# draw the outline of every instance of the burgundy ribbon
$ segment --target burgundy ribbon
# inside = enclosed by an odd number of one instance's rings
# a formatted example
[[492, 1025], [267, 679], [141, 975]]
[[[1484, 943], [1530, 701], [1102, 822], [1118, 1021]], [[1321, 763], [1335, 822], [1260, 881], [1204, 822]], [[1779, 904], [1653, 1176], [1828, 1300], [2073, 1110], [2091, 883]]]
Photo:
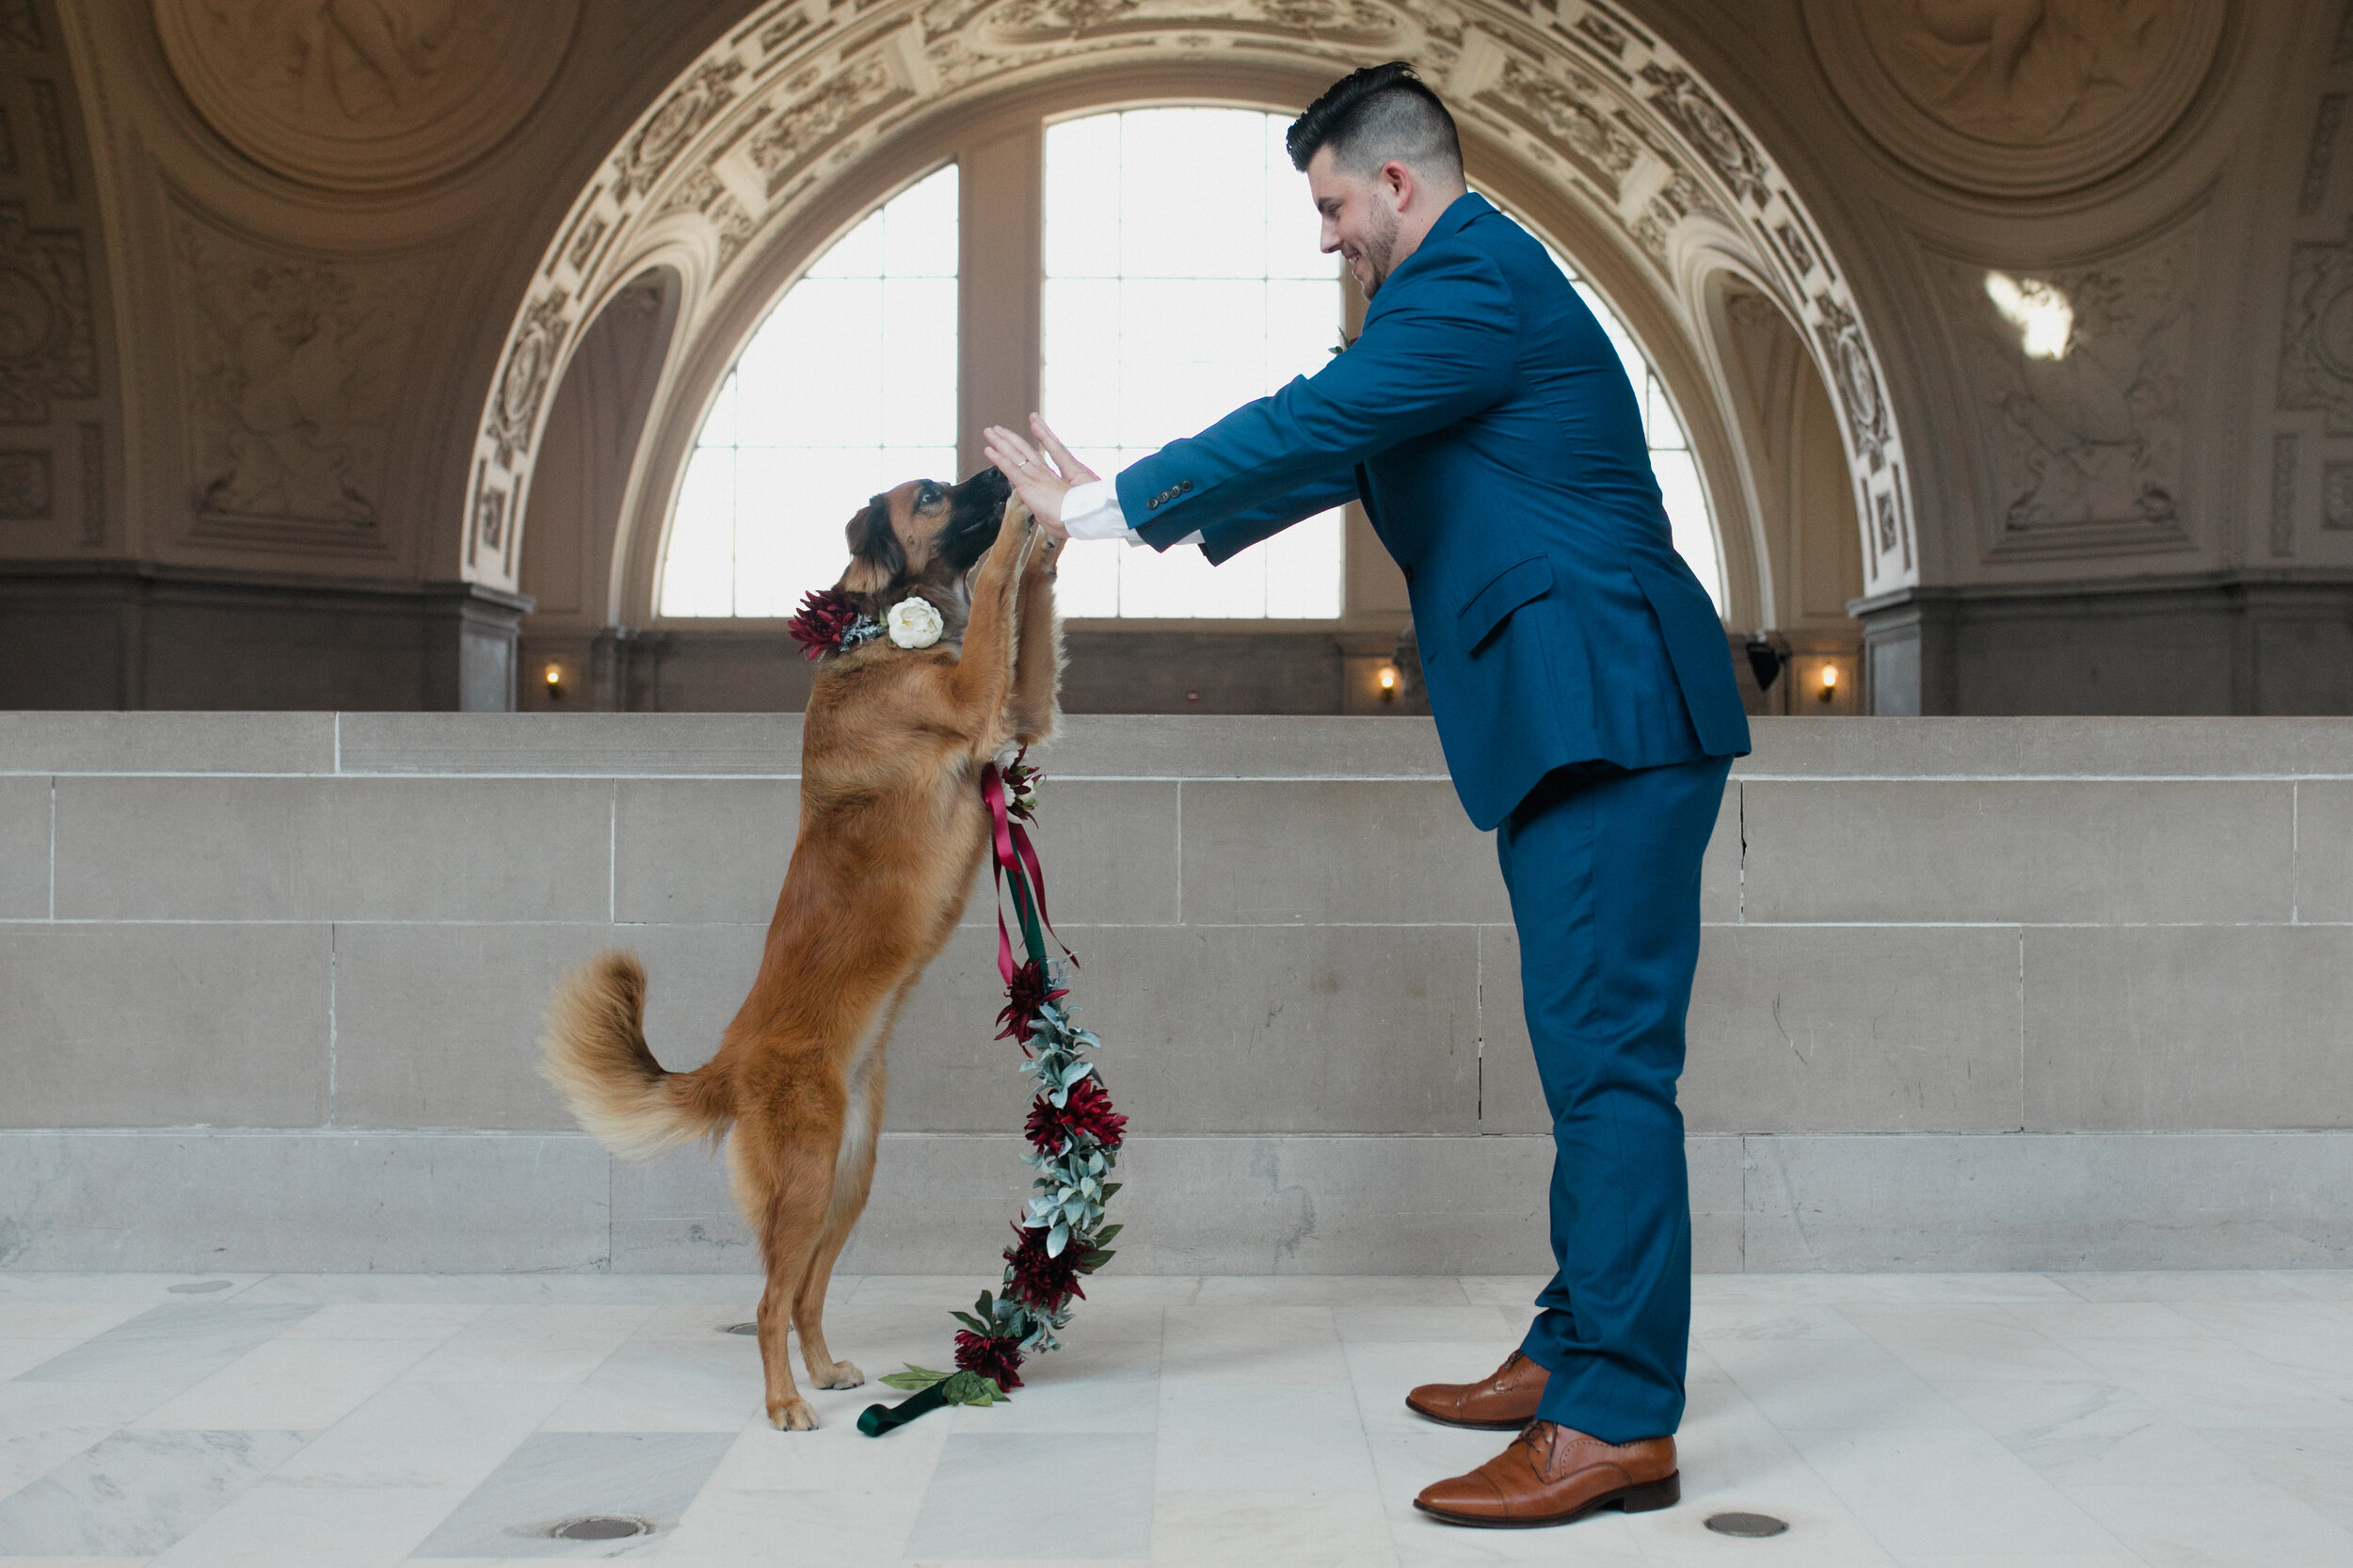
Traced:
[[[1052, 936], [1075, 967], [1079, 961], [1051, 927], [1041, 862], [1024, 827], [1010, 813], [1001, 770], [993, 762], [985, 766], [981, 778], [984, 796], [990, 809], [993, 825], [993, 872], [998, 894], [999, 966], [1001, 977], [1010, 987], [1017, 968], [1003, 907], [1004, 886], [1011, 879], [1017, 914], [1025, 913], [1024, 906], [1034, 907], [1040, 931]], [[1045, 956], [1041, 939], [1029, 956], [1041, 964]], [[1032, 948], [1025, 918], [1024, 948]]]

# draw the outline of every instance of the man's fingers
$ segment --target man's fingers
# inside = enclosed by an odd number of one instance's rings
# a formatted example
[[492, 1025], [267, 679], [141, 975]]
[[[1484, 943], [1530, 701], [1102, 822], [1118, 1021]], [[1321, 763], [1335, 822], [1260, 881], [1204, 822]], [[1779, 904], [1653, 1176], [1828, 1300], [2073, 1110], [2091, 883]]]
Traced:
[[1099, 476], [1086, 465], [1079, 461], [1039, 415], [1032, 413], [1032, 429], [1062, 475], [1075, 483], [1096, 481]]

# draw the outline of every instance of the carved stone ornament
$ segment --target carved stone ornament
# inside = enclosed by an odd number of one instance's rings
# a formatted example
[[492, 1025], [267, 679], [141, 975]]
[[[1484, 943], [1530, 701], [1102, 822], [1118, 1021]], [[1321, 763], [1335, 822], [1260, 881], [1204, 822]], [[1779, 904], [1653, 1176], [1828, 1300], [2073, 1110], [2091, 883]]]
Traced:
[[2182, 547], [2190, 542], [2182, 520], [2186, 373], [2196, 312], [2198, 236], [2193, 229], [2108, 261], [2078, 267], [2015, 273], [1954, 260], [1943, 276], [1966, 323], [1973, 381], [1990, 414], [1999, 515], [1993, 554], [2073, 555]]
[[2343, 243], [2297, 245], [2294, 251], [2281, 361], [2279, 405], [2285, 411], [2323, 411], [2331, 435], [2353, 435], [2353, 231]]
[[31, 228], [22, 203], [0, 203], [0, 424], [41, 424], [51, 420], [53, 400], [97, 397], [99, 386], [87, 263], [81, 234], [72, 231]]
[[560, 288], [539, 298], [527, 310], [498, 381], [487, 434], [496, 445], [500, 465], [513, 470], [517, 456], [528, 448], [569, 327], [565, 312], [568, 296]]
[[195, 393], [193, 478], [198, 519], [190, 537], [224, 544], [377, 551], [383, 460], [408, 360], [430, 290], [430, 265], [412, 262], [355, 264], [280, 253], [223, 233], [184, 212], [175, 222], [176, 264]]
[[514, 131], [536, 105], [566, 56], [581, 0], [152, 0], [157, 29], [174, 73], [205, 120], [246, 157], [288, 178], [333, 189], [385, 189], [420, 184], [472, 163]]
[[1802, 0], [1808, 37], [1835, 91], [1867, 134], [1890, 152], [1928, 176], [1966, 191], [2010, 199], [2053, 195], [2092, 184], [2138, 160], [2181, 119], [2213, 67], [2232, 0]]

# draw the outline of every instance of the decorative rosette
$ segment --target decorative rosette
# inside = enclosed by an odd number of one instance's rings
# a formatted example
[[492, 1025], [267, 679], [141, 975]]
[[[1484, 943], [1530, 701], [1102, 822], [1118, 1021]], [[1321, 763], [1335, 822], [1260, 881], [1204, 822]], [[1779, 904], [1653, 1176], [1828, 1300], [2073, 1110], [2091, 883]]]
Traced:
[[799, 610], [787, 624], [788, 632], [801, 645], [804, 658], [812, 662], [826, 656], [843, 653], [881, 635], [881, 625], [862, 612], [849, 596], [835, 589], [808, 592]]
[[944, 619], [936, 606], [919, 597], [911, 597], [891, 606], [887, 615], [886, 626], [891, 642], [902, 648], [919, 649], [930, 647], [938, 642], [944, 631]]
[[[926, 1412], [950, 1404], [991, 1404], [1023, 1384], [1019, 1373], [1025, 1358], [1061, 1348], [1056, 1335], [1069, 1323], [1074, 1301], [1085, 1298], [1080, 1282], [1115, 1256], [1109, 1246], [1122, 1227], [1104, 1224], [1105, 1205], [1121, 1185], [1112, 1178], [1128, 1118], [1115, 1111], [1090, 1053], [1101, 1048], [1098, 1036], [1073, 1024], [1064, 966], [1050, 959], [1042, 871], [1023, 825], [1034, 813], [1038, 774], [1018, 756], [983, 770], [983, 792], [992, 816], [995, 870], [1000, 888], [1000, 971], [1009, 993], [999, 1037], [1014, 1039], [1025, 1052], [1020, 1071], [1035, 1084], [1025, 1130], [1024, 1160], [1035, 1174], [1026, 1212], [1014, 1225], [1017, 1240], [1003, 1250], [1004, 1269], [999, 1292], [982, 1291], [969, 1312], [958, 1311], [952, 1374], [911, 1366], [880, 1381], [915, 1395], [895, 1407], [872, 1404], [859, 1416], [859, 1431], [875, 1437]], [[1003, 909], [1008, 891], [1027, 960], [1016, 965]]]

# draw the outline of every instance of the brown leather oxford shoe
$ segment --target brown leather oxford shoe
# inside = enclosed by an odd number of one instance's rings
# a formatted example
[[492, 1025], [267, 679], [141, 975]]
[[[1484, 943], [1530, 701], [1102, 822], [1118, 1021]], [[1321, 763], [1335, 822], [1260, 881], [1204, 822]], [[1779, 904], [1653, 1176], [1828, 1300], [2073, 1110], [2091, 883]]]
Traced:
[[1455, 1427], [1499, 1431], [1517, 1431], [1534, 1418], [1549, 1375], [1547, 1369], [1515, 1351], [1496, 1372], [1481, 1382], [1460, 1384], [1437, 1384], [1417, 1386], [1405, 1397], [1408, 1407], [1430, 1420]]
[[1629, 1513], [1667, 1508], [1681, 1500], [1674, 1441], [1671, 1435], [1612, 1446], [1553, 1422], [1535, 1421], [1501, 1454], [1467, 1475], [1433, 1483], [1416, 1497], [1416, 1508], [1451, 1524], [1488, 1528], [1530, 1528], [1563, 1525], [1614, 1504]]

